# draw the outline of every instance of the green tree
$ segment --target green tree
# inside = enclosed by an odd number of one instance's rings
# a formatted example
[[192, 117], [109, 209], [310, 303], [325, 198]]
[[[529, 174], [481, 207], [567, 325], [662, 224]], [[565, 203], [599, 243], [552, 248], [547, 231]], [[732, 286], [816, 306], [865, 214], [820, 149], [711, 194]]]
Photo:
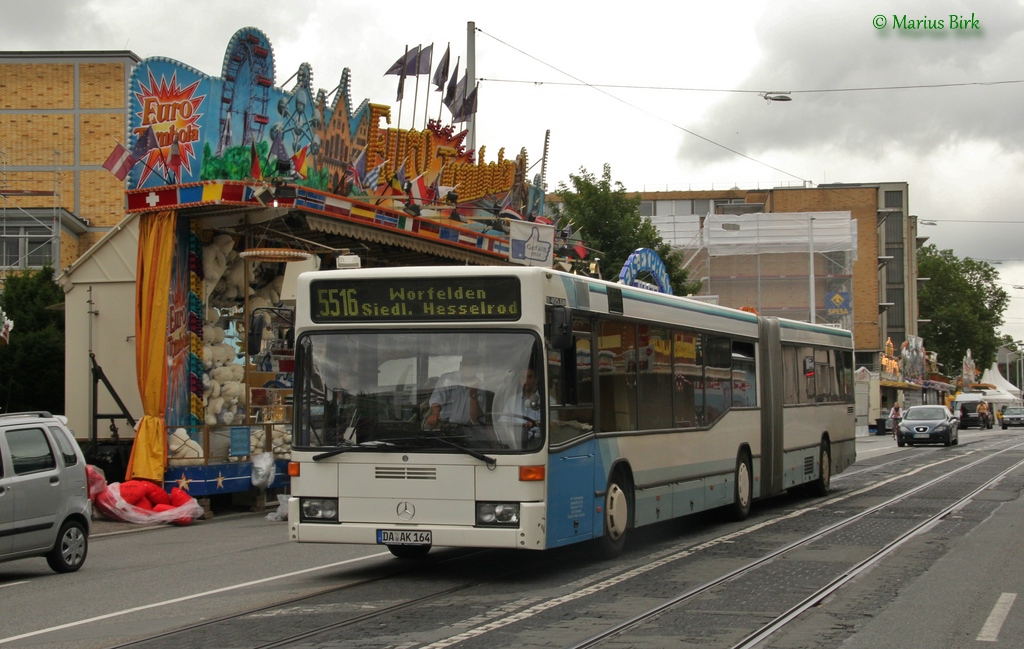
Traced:
[[682, 268], [683, 254], [674, 250], [663, 240], [650, 218], [642, 217], [639, 212], [640, 199], [639, 195], [628, 195], [620, 181], [612, 182], [610, 165], [605, 164], [600, 180], [582, 167], [578, 175], [570, 174], [571, 187], [560, 181], [557, 191], [563, 202], [553, 206], [554, 214], [564, 221], [572, 221], [574, 229], [580, 231], [586, 246], [599, 252], [591, 252], [588, 256], [599, 256], [602, 277], [615, 281], [627, 257], [639, 248], [649, 248], [658, 253], [665, 264], [675, 295], [688, 295], [700, 290], [700, 282], [689, 283], [687, 271]]
[[918, 288], [918, 299], [921, 318], [929, 321], [921, 324], [919, 332], [927, 349], [938, 353], [938, 359], [949, 376], [959, 376], [966, 350], [970, 349], [977, 369], [988, 369], [993, 364], [1000, 341], [996, 331], [1003, 323], [1003, 315], [1009, 303], [1009, 295], [997, 285], [998, 272], [987, 262], [967, 258], [961, 259], [955, 256], [952, 250], [938, 250], [935, 245], [928, 245], [918, 250], [918, 275], [930, 279]]
[[64, 311], [46, 308], [64, 301], [63, 290], [54, 282], [54, 269], [47, 267], [22, 274], [10, 274], [5, 278], [4, 291], [0, 296], [0, 306], [14, 324], [8, 345], [0, 346], [0, 408], [4, 412], [43, 410], [64, 414]]

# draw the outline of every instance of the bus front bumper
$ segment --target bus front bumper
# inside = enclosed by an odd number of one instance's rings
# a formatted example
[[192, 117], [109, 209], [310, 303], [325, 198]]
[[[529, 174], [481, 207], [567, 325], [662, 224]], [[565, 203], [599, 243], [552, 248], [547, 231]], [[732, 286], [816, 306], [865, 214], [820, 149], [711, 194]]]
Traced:
[[378, 545], [379, 531], [418, 532], [430, 532], [432, 546], [522, 549], [541, 550], [546, 548], [546, 509], [543, 503], [521, 503], [519, 528], [442, 525], [412, 525], [405, 523], [384, 522], [376, 523], [357, 522], [325, 523], [299, 522], [299, 498], [291, 497], [288, 504], [289, 539], [301, 543], [330, 543]]

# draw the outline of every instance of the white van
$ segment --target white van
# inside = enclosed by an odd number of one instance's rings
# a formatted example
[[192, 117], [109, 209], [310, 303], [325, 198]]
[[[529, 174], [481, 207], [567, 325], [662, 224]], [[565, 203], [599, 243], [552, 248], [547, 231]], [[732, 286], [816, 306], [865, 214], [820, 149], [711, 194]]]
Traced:
[[[951, 409], [954, 415], [960, 419], [960, 430], [972, 427], [993, 429], [996, 419], [996, 413], [1005, 405], [1013, 405], [1016, 400], [1010, 395], [995, 391], [980, 391], [978, 392], [967, 392], [959, 394], [951, 405]], [[983, 400], [987, 403], [989, 415], [987, 421], [983, 424], [976, 411], [978, 404]]]

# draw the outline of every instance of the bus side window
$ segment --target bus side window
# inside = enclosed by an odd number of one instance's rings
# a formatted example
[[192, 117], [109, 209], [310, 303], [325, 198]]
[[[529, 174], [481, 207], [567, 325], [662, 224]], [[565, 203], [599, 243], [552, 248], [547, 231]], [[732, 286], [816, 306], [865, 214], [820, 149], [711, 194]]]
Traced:
[[695, 332], [675, 330], [673, 334], [673, 418], [675, 427], [684, 428], [703, 426], [704, 396], [702, 366], [703, 362], [702, 347], [702, 335]]
[[706, 401], [707, 424], [711, 424], [717, 419], [725, 414], [732, 404], [732, 342], [729, 338], [708, 334], [706, 342], [704, 374]]
[[593, 376], [590, 321], [583, 318], [573, 318], [573, 345], [564, 350], [548, 350], [549, 392], [552, 398], [550, 412], [550, 440], [552, 444], [559, 444], [592, 432], [594, 420], [593, 403]]

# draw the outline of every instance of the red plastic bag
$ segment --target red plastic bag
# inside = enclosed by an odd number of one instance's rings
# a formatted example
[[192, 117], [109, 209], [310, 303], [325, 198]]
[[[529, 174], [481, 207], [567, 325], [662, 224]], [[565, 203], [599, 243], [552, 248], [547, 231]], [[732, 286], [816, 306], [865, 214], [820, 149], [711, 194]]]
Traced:
[[123, 484], [115, 483], [108, 485], [104, 491], [96, 495], [93, 500], [94, 506], [99, 513], [108, 519], [141, 524], [167, 524], [186, 525], [203, 515], [204, 511], [195, 499], [179, 489], [174, 488], [185, 497], [178, 496], [179, 505], [175, 506], [171, 503], [153, 506], [144, 495], [139, 496], [139, 503], [146, 503], [141, 507], [131, 504], [122, 496], [122, 487], [127, 486], [129, 492], [142, 493], [148, 488], [130, 484], [141, 481], [132, 480]]

